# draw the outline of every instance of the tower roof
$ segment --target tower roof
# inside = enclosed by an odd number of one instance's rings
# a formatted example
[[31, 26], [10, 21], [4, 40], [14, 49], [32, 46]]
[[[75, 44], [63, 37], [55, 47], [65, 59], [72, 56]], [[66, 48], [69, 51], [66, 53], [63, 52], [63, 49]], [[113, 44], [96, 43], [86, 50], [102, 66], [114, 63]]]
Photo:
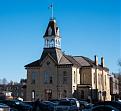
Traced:
[[51, 55], [51, 56], [56, 62], [58, 64], [62, 56], [62, 53], [60, 49], [56, 48], [45, 48], [43, 51], [43, 52], [41, 56], [40, 61], [42, 61], [48, 54]]
[[44, 35], [44, 37], [49, 36], [56, 36], [59, 29], [57, 26], [56, 21], [55, 19], [50, 19], [50, 20], [47, 27], [46, 31]]

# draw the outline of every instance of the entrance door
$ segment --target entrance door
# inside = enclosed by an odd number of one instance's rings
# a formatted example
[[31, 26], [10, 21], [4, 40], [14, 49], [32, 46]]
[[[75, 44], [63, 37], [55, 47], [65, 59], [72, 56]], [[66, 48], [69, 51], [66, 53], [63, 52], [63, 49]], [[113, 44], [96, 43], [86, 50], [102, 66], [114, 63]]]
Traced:
[[52, 90], [50, 89], [46, 89], [45, 92], [46, 100], [48, 100], [52, 99]]

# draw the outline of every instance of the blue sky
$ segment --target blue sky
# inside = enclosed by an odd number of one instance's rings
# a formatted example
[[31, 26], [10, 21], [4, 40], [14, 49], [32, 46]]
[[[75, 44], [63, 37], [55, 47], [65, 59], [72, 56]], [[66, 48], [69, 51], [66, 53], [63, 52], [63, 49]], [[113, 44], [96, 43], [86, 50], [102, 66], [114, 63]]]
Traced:
[[120, 22], [121, 16], [121, 5], [120, 0], [52, 0], [0, 0], [0, 58], [0, 78], [6, 78], [9, 82], [9, 80], [18, 81], [22, 78], [26, 78], [26, 70], [23, 66], [35, 60], [39, 59], [43, 50], [44, 44], [43, 36], [47, 26], [49, 19], [51, 15], [51, 11], [47, 9], [49, 5], [52, 1], [54, 5], [54, 15], [60, 29], [62, 40], [62, 49], [66, 54], [73, 55], [79, 55], [86, 56], [94, 60], [94, 55], [97, 55], [100, 63], [100, 57], [104, 56], [106, 65], [110, 70], [110, 72], [118, 72], [119, 68], [117, 64], [118, 59], [121, 57], [121, 44], [120, 46], [121, 38], [121, 25], [120, 27], [121, 21]]

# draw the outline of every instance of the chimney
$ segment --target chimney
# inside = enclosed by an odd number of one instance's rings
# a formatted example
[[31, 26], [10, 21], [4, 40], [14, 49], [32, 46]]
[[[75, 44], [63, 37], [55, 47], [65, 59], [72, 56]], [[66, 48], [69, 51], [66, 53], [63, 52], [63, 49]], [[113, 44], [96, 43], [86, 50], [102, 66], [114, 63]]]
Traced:
[[93, 56], [95, 57], [95, 65], [98, 66], [98, 59], [97, 55]]
[[104, 57], [101, 57], [101, 66], [104, 67]]

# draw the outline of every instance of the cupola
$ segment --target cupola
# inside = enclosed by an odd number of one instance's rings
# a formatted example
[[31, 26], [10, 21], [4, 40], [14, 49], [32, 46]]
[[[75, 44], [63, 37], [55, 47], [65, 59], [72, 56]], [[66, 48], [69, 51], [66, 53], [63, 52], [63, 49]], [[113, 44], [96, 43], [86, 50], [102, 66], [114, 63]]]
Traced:
[[57, 26], [56, 21], [55, 19], [50, 19], [49, 23], [48, 24], [47, 28], [43, 37], [44, 37], [45, 43], [44, 48], [54, 48], [52, 47], [57, 48], [61, 48], [61, 39], [59, 31], [59, 27]]

